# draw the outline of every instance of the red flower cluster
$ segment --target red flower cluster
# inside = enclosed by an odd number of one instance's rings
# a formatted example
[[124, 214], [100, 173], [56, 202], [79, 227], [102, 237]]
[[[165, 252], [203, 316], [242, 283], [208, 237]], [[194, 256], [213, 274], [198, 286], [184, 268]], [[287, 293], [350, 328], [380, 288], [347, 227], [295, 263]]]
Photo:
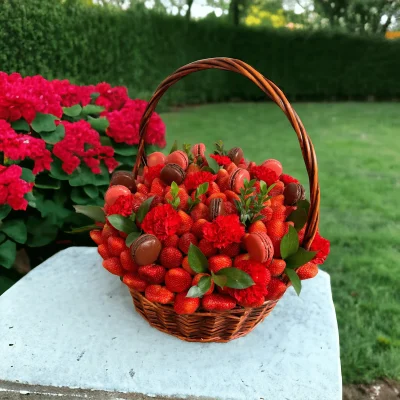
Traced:
[[324, 263], [330, 252], [330, 241], [324, 238], [320, 235], [319, 231], [318, 230], [313, 241], [310, 248], [311, 251], [317, 251], [317, 254], [315, 256], [313, 260], [316, 264], [320, 264], [320, 265]]
[[214, 247], [220, 249], [225, 247], [233, 243], [241, 243], [242, 238], [245, 232], [244, 226], [240, 223], [238, 215], [232, 214], [225, 216], [219, 216], [212, 221], [204, 224], [203, 231], [204, 239], [212, 243]]
[[266, 167], [261, 165], [262, 166], [253, 166], [250, 171], [250, 173], [253, 178], [257, 178], [259, 180], [263, 180], [269, 186], [271, 185], [278, 180], [278, 176], [276, 172]]
[[112, 215], [117, 214], [121, 215], [125, 217], [129, 217], [132, 213], [137, 202], [133, 195], [125, 195], [127, 196], [122, 196], [118, 197], [114, 204], [110, 206], [106, 205], [105, 207], [105, 211], [107, 215]]
[[21, 179], [22, 172], [22, 168], [20, 166], [14, 165], [7, 167], [0, 165], [0, 205], [8, 204], [15, 210], [26, 210], [28, 202], [24, 197], [24, 195], [32, 190], [33, 183], [29, 183]]
[[68, 80], [53, 80], [52, 83], [55, 92], [60, 96], [61, 100], [61, 105], [64, 107], [70, 107], [80, 103], [84, 107], [89, 104], [91, 100], [90, 94], [96, 91], [94, 86], [80, 86], [71, 84]]
[[189, 192], [196, 189], [198, 186], [206, 182], [211, 183], [215, 181], [216, 177], [216, 176], [209, 172], [205, 171], [198, 171], [200, 172], [195, 172], [187, 174], [187, 175], [184, 182], [185, 186], [188, 191]]
[[152, 167], [148, 167], [144, 175], [144, 180], [149, 183], [153, 182], [153, 180], [160, 177], [161, 170], [162, 170], [164, 166], [163, 164], [159, 164]]
[[232, 163], [231, 159], [227, 156], [223, 156], [214, 154], [210, 154], [210, 157], [214, 159], [218, 164], [218, 165], [223, 166], [227, 166]]
[[290, 183], [300, 183], [297, 179], [291, 176], [286, 174], [282, 174], [280, 177], [280, 179], [285, 185], [285, 186], [289, 184]]
[[111, 85], [107, 83], [103, 82], [96, 85], [92, 92], [99, 93], [99, 96], [96, 100], [96, 105], [103, 106], [105, 109], [110, 111], [119, 110], [126, 105], [128, 99], [128, 93], [126, 87], [111, 87]]

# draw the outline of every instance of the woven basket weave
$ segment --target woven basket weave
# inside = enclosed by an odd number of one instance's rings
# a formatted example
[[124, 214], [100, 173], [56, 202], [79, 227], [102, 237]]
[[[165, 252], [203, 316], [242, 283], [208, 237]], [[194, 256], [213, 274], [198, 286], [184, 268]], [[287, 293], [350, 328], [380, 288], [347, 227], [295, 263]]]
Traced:
[[[288, 119], [297, 135], [309, 178], [310, 194], [310, 208], [302, 247], [308, 250], [317, 231], [319, 219], [320, 199], [320, 192], [318, 180], [318, 171], [316, 157], [313, 145], [300, 119], [280, 89], [273, 83], [243, 61], [229, 58], [211, 58], [191, 63], [180, 68], [163, 81], [158, 87], [150, 100], [141, 120], [139, 149], [133, 172], [136, 178], [141, 164], [146, 164], [146, 159], [144, 141], [147, 124], [159, 101], [168, 88], [184, 77], [194, 72], [209, 69], [219, 69], [235, 72], [245, 76], [253, 82], [275, 102], [282, 110]], [[177, 315], [171, 305], [164, 305], [147, 300], [140, 292], [130, 289], [134, 305], [137, 311], [155, 328], [183, 340], [191, 342], [226, 342], [246, 335], [268, 316], [278, 301], [266, 301], [262, 306], [253, 308], [244, 308], [238, 307], [230, 311], [216, 312], [198, 312], [188, 315]]]

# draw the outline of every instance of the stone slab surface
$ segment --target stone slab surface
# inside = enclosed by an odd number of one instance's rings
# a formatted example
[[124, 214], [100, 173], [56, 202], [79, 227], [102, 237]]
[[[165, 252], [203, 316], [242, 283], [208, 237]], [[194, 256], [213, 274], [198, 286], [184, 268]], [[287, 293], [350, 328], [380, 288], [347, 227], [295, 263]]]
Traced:
[[[57, 254], [35, 269], [0, 297], [0, 398], [14, 398], [26, 383], [26, 393], [53, 393], [50, 397], [65, 396], [65, 391], [75, 398], [80, 396], [77, 388], [88, 390], [93, 394], [82, 397], [140, 399], [151, 398], [241, 400], [341, 400], [341, 377], [337, 323], [332, 300], [329, 275], [321, 271], [316, 278], [304, 282], [302, 295], [298, 298], [291, 287], [268, 318], [247, 336], [226, 344], [186, 343], [153, 329], [134, 310], [129, 292], [119, 279], [103, 269], [95, 248], [70, 248]], [[129, 395], [111, 397], [102, 391], [123, 392]]]

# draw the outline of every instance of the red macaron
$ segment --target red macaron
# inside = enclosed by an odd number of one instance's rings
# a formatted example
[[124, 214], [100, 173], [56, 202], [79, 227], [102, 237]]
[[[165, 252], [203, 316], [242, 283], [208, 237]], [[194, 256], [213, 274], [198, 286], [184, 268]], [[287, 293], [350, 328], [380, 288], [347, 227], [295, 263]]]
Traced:
[[245, 243], [246, 247], [251, 259], [252, 259], [258, 262], [265, 263], [271, 262], [273, 258], [274, 252], [273, 244], [271, 240], [267, 234], [263, 232], [256, 232], [247, 235], [245, 239]]
[[248, 171], [245, 169], [239, 168], [232, 172], [231, 176], [230, 174], [229, 183], [230, 189], [237, 193], [240, 193], [240, 189], [244, 187], [244, 182], [245, 180], [250, 181], [250, 175]]
[[178, 150], [173, 152], [166, 157], [166, 164], [176, 164], [180, 166], [184, 171], [188, 168], [189, 162], [187, 154], [182, 151]]

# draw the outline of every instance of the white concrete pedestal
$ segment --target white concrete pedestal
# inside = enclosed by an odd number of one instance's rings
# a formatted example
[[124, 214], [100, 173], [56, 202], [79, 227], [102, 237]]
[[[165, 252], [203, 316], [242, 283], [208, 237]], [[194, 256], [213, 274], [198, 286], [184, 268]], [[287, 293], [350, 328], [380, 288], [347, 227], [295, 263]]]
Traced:
[[44, 398], [56, 396], [67, 398], [128, 399], [169, 398], [177, 399], [262, 400], [341, 400], [341, 379], [337, 323], [332, 300], [329, 275], [321, 271], [315, 279], [303, 282], [303, 292], [299, 298], [291, 288], [266, 320], [247, 336], [226, 344], [187, 343], [153, 329], [134, 310], [129, 292], [119, 279], [105, 271], [95, 248], [70, 248], [59, 253], [35, 269], [0, 297], [0, 399], [20, 398], [21, 392]]

